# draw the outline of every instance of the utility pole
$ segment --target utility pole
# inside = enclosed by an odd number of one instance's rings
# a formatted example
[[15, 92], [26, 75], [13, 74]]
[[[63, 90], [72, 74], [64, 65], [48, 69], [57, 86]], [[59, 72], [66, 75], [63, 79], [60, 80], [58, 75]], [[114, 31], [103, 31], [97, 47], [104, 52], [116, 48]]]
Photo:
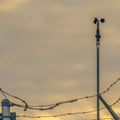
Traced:
[[[10, 107], [13, 106], [8, 99], [5, 99], [1, 102], [2, 106], [2, 113], [0, 113], [0, 120], [12, 120], [16, 120], [16, 113], [14, 112], [10, 112]], [[3, 119], [1, 119], [1, 118], [2, 118]]]
[[[100, 62], [99, 63], [100, 59], [99, 61], [100, 54], [99, 56], [100, 46], [100, 38], [101, 38], [99, 26], [99, 22], [104, 23], [105, 21], [103, 18], [99, 20], [100, 19], [96, 18], [94, 20], [94, 24], [98, 25], [97, 26], [96, 33], [96, 37], [95, 35], [96, 39], [96, 45], [97, 55], [97, 59], [96, 57], [97, 61], [97, 73], [96, 71], [97, 75], [97, 97], [100, 93], [100, 76], [99, 78], [100, 68], [99, 66]], [[97, 98], [97, 120], [100, 120], [100, 113], [99, 108], [100, 110], [100, 104], [98, 96]]]

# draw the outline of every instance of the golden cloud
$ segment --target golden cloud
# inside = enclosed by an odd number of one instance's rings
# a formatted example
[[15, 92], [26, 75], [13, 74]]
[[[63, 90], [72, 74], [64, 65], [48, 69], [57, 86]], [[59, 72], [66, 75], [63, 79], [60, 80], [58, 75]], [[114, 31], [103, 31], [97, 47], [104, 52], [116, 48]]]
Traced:
[[4, 1], [0, 1], [0, 11], [5, 11], [5, 12], [13, 10], [17, 7], [21, 5], [22, 4], [26, 3], [28, 0], [2, 0]]

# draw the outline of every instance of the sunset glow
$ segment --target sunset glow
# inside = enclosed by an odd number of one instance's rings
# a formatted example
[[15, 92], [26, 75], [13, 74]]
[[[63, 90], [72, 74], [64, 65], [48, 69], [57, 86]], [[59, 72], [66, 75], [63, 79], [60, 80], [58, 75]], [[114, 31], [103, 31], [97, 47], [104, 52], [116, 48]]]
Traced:
[[[0, 87], [7, 92], [22, 99], [23, 101], [21, 101], [13, 97], [7, 95], [5, 96], [1, 91], [0, 98], [1, 101], [7, 96], [11, 101], [26, 107], [24, 101], [29, 105], [27, 106], [38, 105], [46, 105], [53, 104], [57, 106], [52, 109], [44, 110], [34, 110], [28, 109], [24, 112], [24, 108], [15, 106], [11, 107], [11, 111], [17, 113], [17, 115], [40, 116], [51, 116], [60, 115], [62, 116], [43, 118], [17, 118], [17, 120], [85, 120], [96, 119], [96, 54], [96, 40], [95, 36], [96, 32], [96, 25], [93, 23], [94, 17], [103, 18], [107, 21], [104, 24], [100, 23], [100, 32], [101, 36], [100, 51], [100, 92], [107, 90], [102, 96], [110, 106], [115, 103], [112, 107], [118, 116], [120, 113], [119, 92], [120, 86], [120, 82], [115, 82], [120, 76], [120, 22], [120, 17], [119, 13], [120, 9], [120, 1], [106, 0], [35, 0], [0, 0]], [[109, 118], [113, 117], [109, 113], [106, 108], [100, 111], [101, 118]], [[105, 106], [100, 102], [100, 108]], [[0, 106], [0, 113], [2, 110]]]

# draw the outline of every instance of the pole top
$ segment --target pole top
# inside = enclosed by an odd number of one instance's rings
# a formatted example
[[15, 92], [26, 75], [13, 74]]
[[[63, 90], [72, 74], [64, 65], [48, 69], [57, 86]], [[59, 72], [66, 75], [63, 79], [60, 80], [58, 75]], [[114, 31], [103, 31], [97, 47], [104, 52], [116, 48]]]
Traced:
[[101, 23], [103, 23], [105, 22], [105, 20], [106, 19], [102, 18], [99, 20], [98, 18], [94, 18], [94, 22], [93, 20], [94, 24], [98, 24], [100, 20]]
[[2, 105], [3, 106], [11, 106], [11, 105], [8, 99], [4, 99], [4, 101], [3, 99], [1, 103]]

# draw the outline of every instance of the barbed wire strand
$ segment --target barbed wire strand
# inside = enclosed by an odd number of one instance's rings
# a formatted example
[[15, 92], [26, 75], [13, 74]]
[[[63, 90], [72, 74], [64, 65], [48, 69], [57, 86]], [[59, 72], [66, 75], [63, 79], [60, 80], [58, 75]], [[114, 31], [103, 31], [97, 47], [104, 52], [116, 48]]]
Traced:
[[[115, 120], [112, 118], [100, 118], [100, 120]], [[88, 119], [91, 120], [98, 120], [96, 119]]]
[[[4, 92], [1, 88], [0, 90], [5, 97], [6, 97], [6, 95], [10, 96], [21, 101], [25, 104], [25, 106], [23, 105], [18, 104], [13, 102], [11, 102], [13, 105], [19, 107], [24, 108], [24, 110], [30, 109], [33, 110], [41, 110], [39, 111], [51, 110], [61, 105], [68, 103], [73, 103], [81, 100], [86, 99], [92, 98], [98, 96], [96, 95], [92, 95], [79, 98], [71, 99], [72, 100], [67, 100], [59, 102], [52, 104], [44, 105], [40, 105], [34, 106], [28, 105], [26, 101], [21, 99], [21, 98], [15, 96], [10, 94], [5, 91]], [[120, 78], [119, 78], [111, 84], [109, 86], [107, 89], [100, 93], [100, 95], [107, 93], [112, 87], [120, 81]]]
[[[52, 115], [40, 116], [36, 116], [22, 115], [17, 115], [17, 117], [21, 117], [32, 118], [52, 118], [55, 117], [53, 118], [58, 117], [69, 116], [73, 115], [77, 115], [80, 114], [78, 115], [83, 114], [88, 114], [96, 112], [96, 110], [92, 110], [90, 111], [78, 112], [68, 113], [60, 114]], [[104, 109], [106, 108], [102, 108], [100, 110]]]
[[0, 90], [3, 95], [5, 99], [8, 99], [6, 95], [2, 89], [0, 87]]
[[[62, 114], [64, 115], [56, 116], [33, 116], [21, 115], [15, 116], [18, 117], [22, 118], [20, 117], [25, 118], [36, 118], [34, 119], [39, 118], [46, 118], [51, 117], [49, 118], [54, 117], [59, 117], [66, 116], [66, 115]], [[112, 118], [100, 118], [100, 120], [115, 120]], [[91, 120], [98, 120], [96, 119], [88, 119]], [[71, 114], [67, 114], [67, 116], [70, 115], [73, 115]], [[86, 118], [86, 120], [87, 120], [87, 119]]]
[[[40, 111], [45, 110], [50, 110], [58, 106], [63, 104], [76, 102], [84, 99], [87, 99], [95, 97], [97, 95], [90, 95], [92, 96], [87, 96], [79, 98], [69, 100], [58, 102], [54, 104], [45, 105], [41, 105], [34, 107], [36, 106], [29, 106], [29, 109], [38, 110], [42, 110]], [[118, 79], [111, 84], [110, 84], [108, 88], [101, 93], [101, 95], [106, 93], [116, 84], [118, 84], [116, 83], [120, 81], [120, 78], [118, 78]], [[20, 105], [16, 105], [19, 106], [20, 108]], [[40, 107], [45, 107], [43, 108]], [[21, 107], [23, 107], [22, 105]], [[49, 106], [51, 107], [48, 107]], [[38, 109], [38, 107], [39, 107], [39, 108]], [[46, 107], [47, 107], [47, 108], [46, 109]]]
[[[49, 110], [61, 105], [63, 104], [66, 104], [66, 103], [73, 103], [85, 99], [93, 98], [96, 97], [97, 95], [90, 95], [90, 96], [85, 96], [85, 97], [75, 98], [75, 99], [71, 99], [71, 100], [65, 100], [65, 101], [58, 102], [54, 104], [48, 104], [48, 105], [37, 105], [37, 106], [29, 106], [30, 109], [37, 109], [37, 110]], [[107, 93], [116, 84], [120, 81], [120, 78], [117, 79], [117, 80], [112, 83], [112, 84], [109, 85], [109, 87], [107, 89], [102, 92], [101, 93], [100, 95]], [[40, 108], [40, 107], [47, 107], [47, 108]], [[49, 106], [51, 106], [49, 107]], [[38, 108], [39, 107], [39, 108]], [[37, 108], [38, 108], [38, 109]], [[40, 108], [40, 109], [39, 109]]]
[[[88, 114], [96, 112], [98, 110], [92, 110], [90, 111], [78, 112], [74, 112], [61, 114], [52, 115], [40, 116], [35, 116], [21, 115], [17, 115], [17, 117], [21, 117], [32, 118], [52, 118], [55, 117], [53, 118], [58, 117], [68, 116], [75, 115], [80, 114], [78, 115], [83, 114]], [[117, 104], [120, 100], [120, 98], [118, 98], [114, 103], [110, 105], [112, 107]], [[103, 107], [99, 109], [100, 111], [106, 108], [104, 107]], [[105, 118], [103, 118], [99, 120], [106, 119], [106, 118]], [[108, 119], [113, 119], [111, 118], [107, 118]], [[93, 120], [97, 120], [95, 119], [90, 119]]]
[[97, 111], [95, 110], [90, 110], [92, 111], [79, 112], [69, 113], [59, 114], [53, 115], [39, 116], [34, 116], [22, 115], [18, 115], [15, 117], [21, 117], [34, 118], [52, 118], [50, 117], [54, 118], [52, 117], [58, 117], [67, 116], [81, 114], [87, 114], [92, 113]]
[[[24, 111], [26, 111], [28, 107], [28, 105], [26, 101], [20, 98], [10, 94], [0, 88], [0, 90], [6, 99], [8, 99], [6, 95], [7, 95], [16, 99], [24, 103], [25, 104], [24, 109]], [[13, 105], [15, 104], [11, 102]]]
[[119, 103], [120, 99], [119, 97], [114, 103], [110, 105], [112, 107], [118, 103]]
[[108, 88], [102, 92], [101, 91], [101, 95], [107, 92], [116, 84], [120, 81], [120, 78], [118, 78], [118, 79], [111, 84], [110, 84]]
[[[100, 118], [100, 120], [115, 120], [112, 118]], [[91, 120], [98, 120], [96, 119], [88, 119]]]

